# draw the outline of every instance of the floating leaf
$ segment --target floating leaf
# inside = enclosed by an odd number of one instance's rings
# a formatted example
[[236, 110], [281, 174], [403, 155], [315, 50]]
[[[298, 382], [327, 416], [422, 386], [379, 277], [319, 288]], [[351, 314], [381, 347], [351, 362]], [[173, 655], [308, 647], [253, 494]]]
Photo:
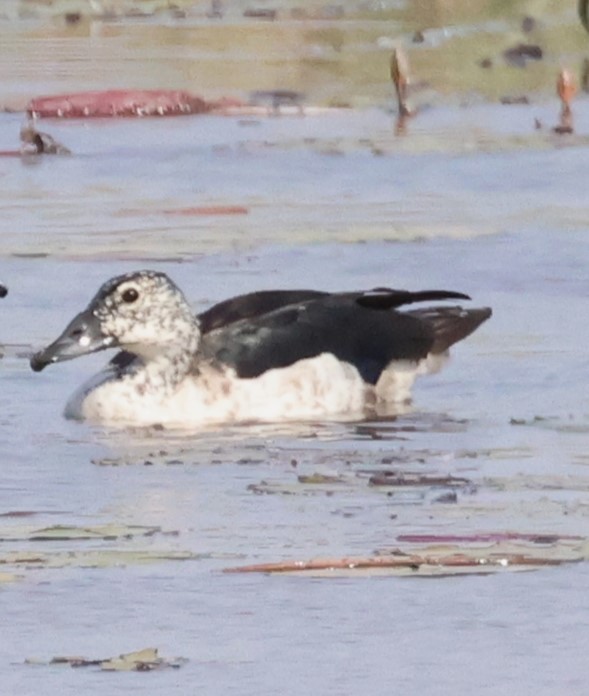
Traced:
[[449, 487], [453, 488], [458, 487], [473, 486], [472, 482], [465, 478], [448, 475], [432, 475], [416, 474], [392, 470], [384, 470], [371, 475], [369, 479], [369, 486], [376, 486], [405, 487], [407, 486], [430, 487]]
[[350, 484], [350, 482], [343, 479], [329, 480], [325, 479], [321, 480], [314, 475], [311, 477], [301, 477], [309, 479], [303, 482], [300, 481], [291, 483], [272, 482], [262, 481], [258, 484], [249, 484], [246, 490], [258, 494], [281, 495], [300, 495], [304, 496], [315, 495], [331, 495], [338, 493], [357, 491], [358, 487]]
[[106, 540], [121, 539], [127, 539], [140, 536], [151, 536], [161, 531], [161, 527], [151, 526], [107, 524], [88, 527], [83, 527], [64, 525], [56, 525], [44, 528], [26, 527], [6, 527], [0, 531], [0, 541], [59, 541], [66, 540], [70, 541], [96, 539]]
[[123, 654], [116, 658], [111, 658], [100, 663], [101, 669], [108, 671], [131, 671], [144, 669], [144, 671], [149, 671], [146, 665], [154, 665], [159, 661], [157, 648], [146, 648], [132, 653]]
[[150, 671], [169, 668], [178, 668], [187, 662], [186, 658], [174, 658], [170, 659], [159, 657], [157, 648], [146, 648], [141, 650], [124, 654], [111, 658], [87, 658], [80, 656], [58, 656], [51, 659], [49, 663], [42, 662], [34, 658], [27, 658], [24, 664], [41, 665], [68, 665], [72, 667], [98, 667], [104, 671]]
[[[49, 664], [67, 664], [73, 667], [81, 667], [95, 665], [100, 665], [102, 661], [100, 660], [90, 660], [86, 658], [79, 656], [58, 656], [52, 658]], [[30, 663], [28, 659], [26, 664]]]
[[[249, 209], [247, 207], [240, 205], [214, 205], [209, 206], [197, 206], [175, 209], [164, 210], [163, 213], [167, 215], [184, 216], [203, 216], [236, 215], [244, 215], [249, 213]], [[141, 214], [146, 215], [143, 211]]]
[[469, 573], [486, 574], [508, 570], [532, 570], [542, 567], [589, 560], [589, 541], [583, 538], [575, 543], [556, 542], [548, 549], [544, 547], [524, 547], [512, 543], [498, 542], [486, 547], [470, 547], [462, 548], [456, 545], [442, 545], [406, 550], [395, 549], [384, 552], [380, 555], [361, 557], [323, 558], [304, 561], [284, 561], [244, 566], [224, 569], [230, 573], [297, 573], [336, 576], [362, 573], [366, 574], [409, 575], [413, 576], [452, 575]]
[[204, 556], [188, 551], [179, 551], [129, 550], [109, 549], [83, 550], [71, 552], [17, 552], [0, 554], [0, 565], [34, 568], [62, 568], [66, 567], [91, 568], [124, 567], [122, 566], [155, 563], [165, 561], [183, 561], [200, 559]]
[[476, 543], [487, 542], [494, 543], [502, 541], [508, 541], [517, 540], [530, 542], [536, 544], [553, 544], [563, 540], [582, 541], [583, 537], [574, 535], [546, 534], [537, 534], [510, 532], [496, 532], [494, 533], [479, 533], [464, 535], [407, 534], [396, 536], [397, 541], [409, 543]]
[[300, 475], [297, 480], [301, 483], [306, 484], [333, 484], [346, 483], [346, 479], [344, 477], [335, 475], [329, 475], [318, 473], [314, 473], [310, 475]]

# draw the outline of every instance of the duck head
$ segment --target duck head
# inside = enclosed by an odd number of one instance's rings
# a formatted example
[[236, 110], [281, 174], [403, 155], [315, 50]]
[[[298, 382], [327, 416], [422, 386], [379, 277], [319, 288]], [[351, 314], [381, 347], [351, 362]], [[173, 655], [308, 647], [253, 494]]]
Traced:
[[153, 271], [139, 271], [116, 277], [106, 282], [99, 290], [86, 309], [77, 315], [54, 342], [32, 356], [30, 363], [33, 371], [40, 371], [50, 364], [72, 359], [108, 348], [120, 347], [146, 360], [152, 359], [167, 352], [177, 350], [181, 347], [184, 351], [195, 352], [200, 338], [199, 325], [181, 291], [165, 274]]

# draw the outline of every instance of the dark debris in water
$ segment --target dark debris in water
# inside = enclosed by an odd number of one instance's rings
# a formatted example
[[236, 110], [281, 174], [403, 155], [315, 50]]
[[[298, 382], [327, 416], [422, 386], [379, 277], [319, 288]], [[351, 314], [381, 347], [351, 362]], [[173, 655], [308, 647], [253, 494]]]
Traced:
[[318, 473], [316, 473], [309, 475], [302, 475], [297, 478], [298, 482], [304, 484], [337, 484], [346, 483], [346, 478], [340, 476], [334, 475], [330, 475]]
[[520, 43], [503, 51], [503, 56], [507, 63], [513, 66], [520, 67], [525, 67], [530, 60], [541, 60], [543, 57], [543, 50], [539, 45]]
[[401, 418], [393, 417], [384, 417], [355, 425], [352, 433], [360, 438], [376, 440], [409, 440], [408, 434], [420, 432], [438, 432], [442, 433], [453, 432], [462, 432], [466, 430], [469, 422], [465, 419], [457, 419], [442, 413], [406, 415]]
[[468, 543], [478, 544], [483, 543], [495, 543], [507, 541], [520, 541], [529, 542], [533, 544], [555, 545], [561, 540], [572, 541], [582, 541], [584, 537], [576, 535], [565, 535], [553, 533], [529, 533], [507, 532], [491, 532], [484, 533], [467, 534], [444, 535], [436, 534], [405, 534], [397, 536], [397, 542], [436, 544]]
[[68, 155], [72, 152], [60, 143], [55, 140], [51, 135], [37, 130], [36, 125], [33, 119], [29, 119], [21, 128], [20, 135], [21, 145], [20, 152], [22, 156], [35, 155]]
[[585, 29], [589, 32], [589, 0], [579, 0], [578, 5], [578, 10], [579, 16], [583, 25]]
[[549, 420], [548, 418], [541, 416], [536, 415], [532, 419], [518, 418], [512, 417], [510, 420], [510, 425], [518, 426], [533, 425]]
[[517, 95], [515, 96], [511, 95], [507, 95], [500, 98], [501, 103], [505, 105], [526, 105], [530, 103], [529, 98], [525, 95]]
[[408, 486], [441, 487], [473, 487], [472, 482], [468, 479], [460, 477], [455, 477], [451, 475], [429, 475], [417, 474], [395, 470], [385, 470], [370, 475], [367, 483], [371, 486], [382, 486], [401, 487]]
[[309, 474], [297, 475], [296, 480], [278, 481], [270, 481], [264, 480], [247, 486], [247, 490], [255, 494], [301, 496], [325, 495], [329, 496], [376, 491], [381, 491], [389, 497], [393, 497], [396, 503], [409, 504], [423, 504], [427, 502], [440, 503], [457, 503], [457, 490], [470, 495], [477, 492], [477, 487], [474, 482], [467, 478], [444, 474], [425, 474], [397, 469], [378, 469], [350, 470], [346, 463], [346, 473], [328, 473], [314, 472]]
[[536, 415], [530, 418], [518, 417], [514, 417], [510, 418], [509, 424], [513, 426], [532, 427], [540, 428], [550, 430], [557, 432], [580, 433], [585, 433], [589, 432], [589, 425], [585, 416], [576, 414], [571, 414], [567, 417], [547, 416]]
[[449, 491], [444, 493], [443, 493], [433, 499], [432, 502], [438, 504], [453, 504], [458, 503], [458, 496], [456, 491]]
[[245, 18], [266, 20], [267, 21], [272, 21], [276, 19], [278, 14], [276, 9], [268, 8], [252, 7], [244, 10], [243, 15]]
[[184, 465], [187, 463], [184, 459], [178, 458], [169, 458], [156, 455], [152, 457], [131, 458], [127, 457], [106, 457], [98, 459], [92, 459], [91, 464], [98, 466], [107, 467], [130, 466], [134, 465], [153, 466], [157, 464], [168, 466], [175, 466]]

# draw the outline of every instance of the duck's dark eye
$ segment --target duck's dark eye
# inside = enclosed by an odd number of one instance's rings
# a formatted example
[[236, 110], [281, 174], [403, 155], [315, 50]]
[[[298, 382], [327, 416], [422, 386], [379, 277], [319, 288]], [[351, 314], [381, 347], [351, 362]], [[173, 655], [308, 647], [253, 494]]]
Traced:
[[133, 303], [138, 299], [139, 295], [138, 291], [134, 288], [129, 288], [122, 293], [122, 298], [125, 303]]

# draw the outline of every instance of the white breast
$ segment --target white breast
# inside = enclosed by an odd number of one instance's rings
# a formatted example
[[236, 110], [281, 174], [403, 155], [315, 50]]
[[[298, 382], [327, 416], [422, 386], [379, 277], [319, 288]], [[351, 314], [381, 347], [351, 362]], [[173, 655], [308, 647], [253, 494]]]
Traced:
[[270, 370], [255, 379], [239, 379], [233, 370], [220, 371], [210, 367], [204, 367], [199, 375], [186, 377], [172, 395], [167, 396], [143, 390], [132, 376], [116, 379], [112, 370], [97, 375], [72, 396], [67, 405], [65, 415], [70, 418], [115, 424], [140, 425], [159, 423], [171, 426], [188, 427], [211, 423], [247, 421], [251, 420], [272, 421], [288, 419], [304, 419], [347, 412], [362, 414], [366, 404], [367, 389], [356, 368], [340, 362], [332, 354], [324, 354], [314, 358], [300, 361], [290, 367]]
[[409, 398], [410, 388], [420, 369], [414, 364], [394, 364], [384, 373], [375, 389], [364, 382], [355, 367], [339, 361], [331, 354], [326, 353], [313, 358], [302, 360], [289, 367], [273, 369], [254, 379], [239, 379], [233, 370], [220, 371], [211, 367], [203, 367], [199, 375], [186, 377], [171, 396], [145, 391], [133, 376], [116, 379], [111, 369], [97, 375], [72, 396], [66, 407], [66, 417], [115, 425], [150, 425], [158, 423], [171, 427], [189, 428], [212, 423], [254, 421], [276, 422], [282, 420], [302, 420], [340, 415], [361, 418], [377, 399], [392, 402], [403, 402]]

